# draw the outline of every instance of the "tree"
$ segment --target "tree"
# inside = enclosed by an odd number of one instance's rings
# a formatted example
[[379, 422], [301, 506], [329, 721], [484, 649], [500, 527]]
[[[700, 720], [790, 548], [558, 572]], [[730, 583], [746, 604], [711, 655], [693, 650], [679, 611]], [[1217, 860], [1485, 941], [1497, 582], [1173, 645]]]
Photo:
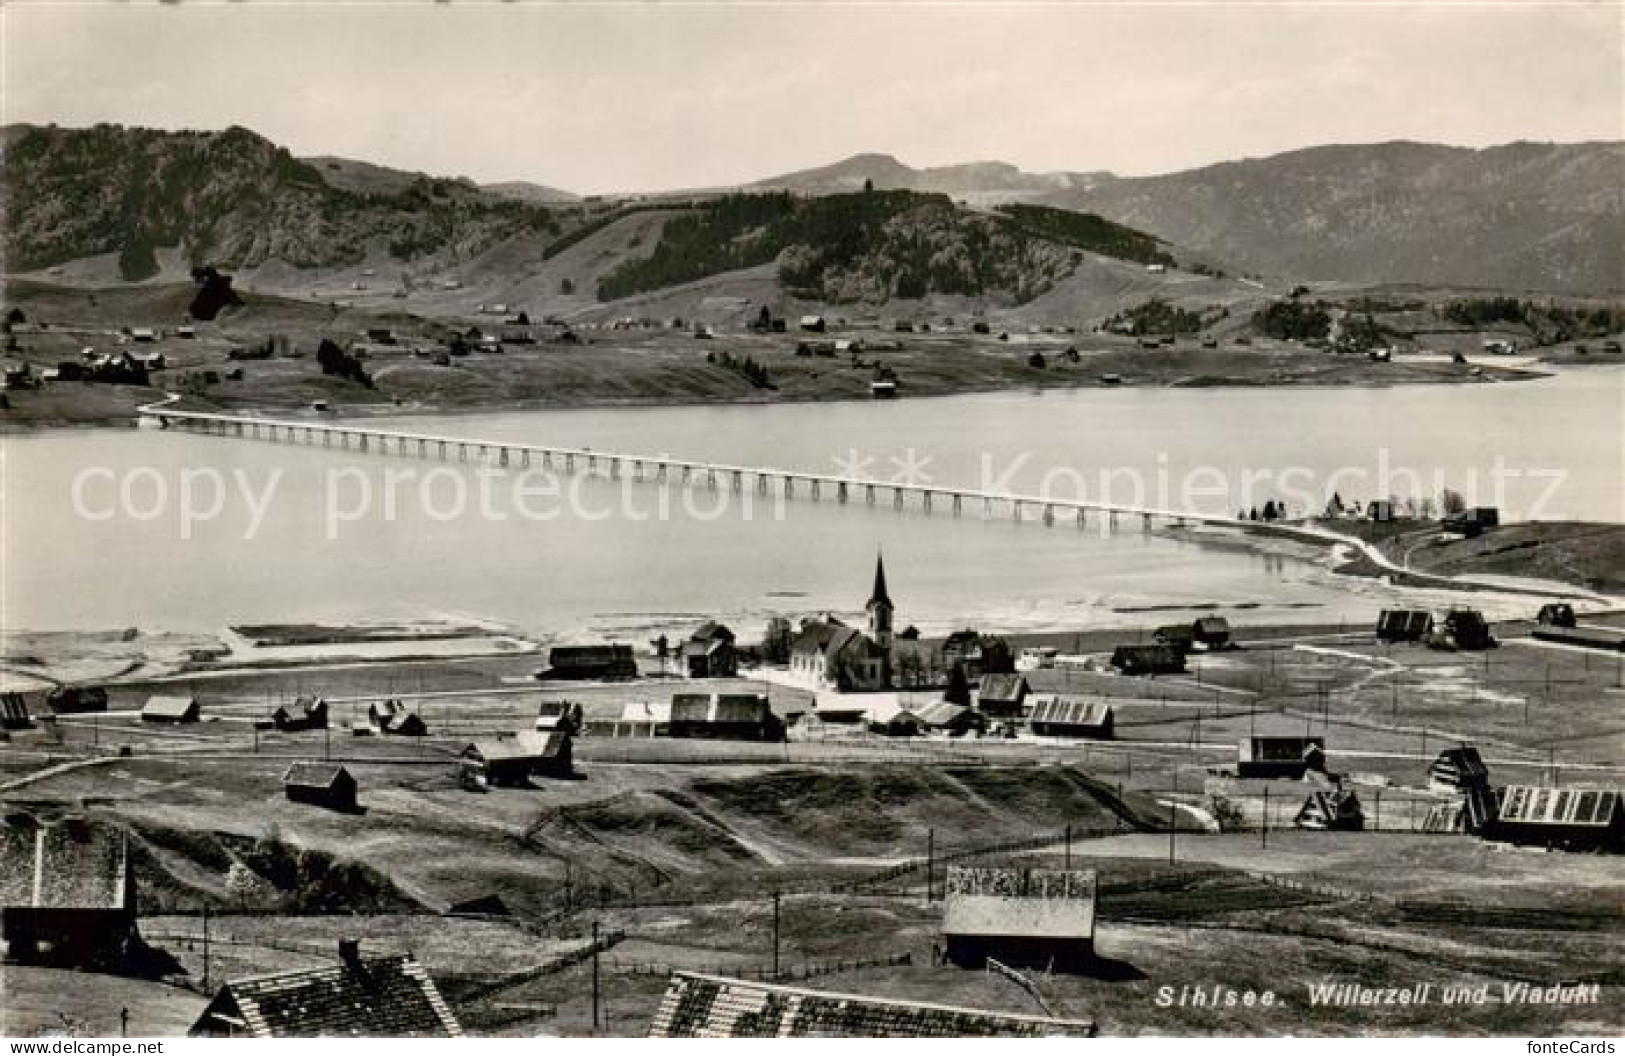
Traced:
[[874, 184], [872, 178], [866, 178], [864, 182], [863, 189], [865, 193], [871, 193], [874, 189]]
[[971, 692], [962, 663], [955, 663], [950, 672], [948, 686], [944, 692], [943, 699], [950, 703], [963, 706], [969, 706], [971, 702]]
[[762, 653], [767, 663], [784, 664], [790, 661], [793, 636], [792, 628], [789, 620], [781, 616], [776, 616], [769, 619], [763, 640]]
[[575, 285], [572, 279], [567, 276], [560, 280], [559, 289], [560, 294], [566, 296], [572, 296], [575, 292]]
[[249, 902], [261, 894], [265, 886], [263, 880], [252, 870], [240, 861], [234, 861], [225, 874], [224, 887], [234, 898], [240, 907], [246, 908]]
[[1441, 494], [1439, 502], [1441, 512], [1446, 516], [1463, 512], [1466, 508], [1466, 502], [1461, 493], [1446, 487]]

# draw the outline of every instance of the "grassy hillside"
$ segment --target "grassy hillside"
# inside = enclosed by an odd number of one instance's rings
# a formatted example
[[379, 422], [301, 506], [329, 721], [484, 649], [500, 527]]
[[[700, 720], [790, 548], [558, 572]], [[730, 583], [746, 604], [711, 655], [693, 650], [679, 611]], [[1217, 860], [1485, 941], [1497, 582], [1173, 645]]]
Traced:
[[1038, 237], [1060, 242], [1101, 255], [1147, 264], [1174, 264], [1174, 258], [1164, 250], [1158, 240], [1142, 232], [1112, 222], [1096, 215], [1043, 206], [1014, 204], [1001, 206], [1000, 210], [1011, 217], [1021, 228]]
[[157, 274], [156, 249], [179, 246], [190, 261], [238, 269], [276, 259], [300, 268], [353, 264], [381, 245], [398, 261], [444, 252], [457, 256], [475, 255], [510, 235], [557, 226], [550, 210], [486, 193], [465, 182], [418, 177], [368, 192], [338, 171], [330, 182], [322, 168], [302, 161], [250, 131], [235, 127], [219, 132], [167, 132], [102, 124], [88, 129], [14, 128], [5, 152], [5, 251], [11, 270], [29, 271], [99, 254], [118, 253], [122, 278], [135, 282]]

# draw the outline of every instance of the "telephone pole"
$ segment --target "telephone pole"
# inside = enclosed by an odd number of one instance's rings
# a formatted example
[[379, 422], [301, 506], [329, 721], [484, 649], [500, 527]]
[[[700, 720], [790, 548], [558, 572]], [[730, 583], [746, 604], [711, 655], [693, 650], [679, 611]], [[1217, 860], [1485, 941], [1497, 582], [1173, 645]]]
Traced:
[[780, 979], [780, 892], [775, 890], [772, 897], [773, 911], [772, 940], [773, 944], [772, 957], [772, 970], [773, 980]]
[[595, 920], [592, 924], [591, 931], [592, 977], [592, 993], [593, 1027], [596, 1033], [601, 1027], [600, 1001], [599, 929], [599, 922]]

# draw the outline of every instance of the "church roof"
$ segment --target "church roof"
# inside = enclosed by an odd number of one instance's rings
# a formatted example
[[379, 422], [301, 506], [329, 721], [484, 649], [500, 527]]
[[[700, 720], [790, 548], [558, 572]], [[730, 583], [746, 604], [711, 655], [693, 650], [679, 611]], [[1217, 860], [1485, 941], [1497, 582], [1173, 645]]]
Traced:
[[874, 583], [871, 597], [867, 603], [870, 608], [882, 604], [889, 608], [895, 608], [888, 594], [883, 561], [883, 555], [877, 554], [877, 560]]

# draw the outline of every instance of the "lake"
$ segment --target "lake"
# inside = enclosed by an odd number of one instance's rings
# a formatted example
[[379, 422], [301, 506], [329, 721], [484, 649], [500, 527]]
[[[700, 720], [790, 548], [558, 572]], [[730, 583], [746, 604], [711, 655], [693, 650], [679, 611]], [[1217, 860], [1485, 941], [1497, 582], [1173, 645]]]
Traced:
[[[1142, 533], [1137, 519], [1118, 526], [1022, 523], [968, 505], [959, 519], [878, 505], [793, 502], [602, 481], [561, 481], [558, 495], [536, 476], [150, 430], [79, 430], [10, 437], [3, 442], [3, 626], [14, 629], [114, 628], [206, 630], [241, 621], [404, 619], [435, 615], [497, 619], [540, 634], [646, 634], [719, 615], [751, 637], [769, 615], [827, 611], [856, 618], [868, 593], [876, 551], [884, 550], [899, 623], [934, 633], [969, 624], [1009, 630], [1161, 623], [1163, 605], [1189, 613], [1213, 606], [1240, 622], [1367, 618], [1393, 594], [1381, 586], [1332, 576], [1317, 562], [1200, 546]], [[874, 403], [555, 410], [390, 418], [383, 428], [1009, 489], [1177, 506], [1224, 514], [1282, 499], [1296, 515], [1335, 491], [1349, 502], [1378, 496], [1431, 497], [1447, 486], [1512, 518], [1625, 520], [1625, 372], [1610, 366], [1525, 383], [1371, 389], [1120, 389], [1008, 393]]]

